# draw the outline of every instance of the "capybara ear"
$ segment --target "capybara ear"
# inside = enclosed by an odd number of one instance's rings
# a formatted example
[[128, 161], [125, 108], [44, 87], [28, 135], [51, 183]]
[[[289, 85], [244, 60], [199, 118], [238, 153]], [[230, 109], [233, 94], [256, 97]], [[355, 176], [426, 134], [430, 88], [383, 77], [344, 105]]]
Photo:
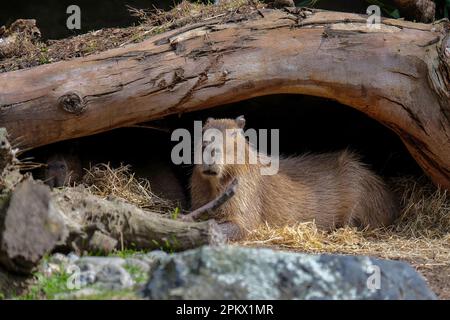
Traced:
[[235, 119], [235, 120], [237, 124], [238, 128], [239, 128], [243, 129], [245, 126], [246, 121], [243, 115], [240, 116]]

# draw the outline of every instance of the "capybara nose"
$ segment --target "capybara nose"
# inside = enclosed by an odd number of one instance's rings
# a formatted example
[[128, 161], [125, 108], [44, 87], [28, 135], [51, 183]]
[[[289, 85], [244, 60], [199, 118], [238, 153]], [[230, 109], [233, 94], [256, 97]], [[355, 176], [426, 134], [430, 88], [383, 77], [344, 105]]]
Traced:
[[217, 171], [215, 169], [212, 165], [204, 165], [203, 170], [202, 169], [203, 174], [212, 176], [217, 175]]

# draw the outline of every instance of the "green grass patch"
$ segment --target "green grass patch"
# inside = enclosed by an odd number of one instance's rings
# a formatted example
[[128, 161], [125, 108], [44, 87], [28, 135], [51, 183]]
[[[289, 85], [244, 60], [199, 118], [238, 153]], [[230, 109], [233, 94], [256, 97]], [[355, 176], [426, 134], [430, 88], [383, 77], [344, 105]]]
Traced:
[[139, 254], [143, 254], [147, 253], [147, 252], [143, 250], [126, 249], [122, 250], [119, 250], [112, 253], [107, 256], [113, 257], [117, 257], [125, 259], [134, 257], [135, 255]]
[[67, 286], [70, 274], [63, 272], [58, 272], [49, 277], [40, 272], [35, 273], [36, 283], [30, 287], [27, 293], [23, 295], [16, 297], [16, 299], [21, 300], [28, 300], [51, 299], [55, 299], [56, 295], [59, 294], [69, 292], [71, 291]]
[[124, 268], [130, 275], [135, 282], [135, 283], [140, 284], [144, 283], [148, 280], [148, 276], [147, 272], [143, 271], [142, 269], [137, 266], [129, 265], [125, 265]]

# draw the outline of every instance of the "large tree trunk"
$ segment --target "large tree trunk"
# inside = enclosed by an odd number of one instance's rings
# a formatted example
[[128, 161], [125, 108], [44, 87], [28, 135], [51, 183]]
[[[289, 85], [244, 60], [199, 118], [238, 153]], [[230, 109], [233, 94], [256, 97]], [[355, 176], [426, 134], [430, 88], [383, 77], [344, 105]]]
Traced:
[[368, 29], [365, 16], [343, 13], [302, 11], [297, 9], [259, 11], [252, 14], [223, 21], [218, 18], [161, 34], [141, 43], [108, 51], [97, 55], [41, 66], [26, 70], [0, 74], [0, 126], [5, 126], [13, 137], [20, 141], [22, 148], [31, 148], [62, 140], [84, 136], [173, 114], [187, 112], [268, 94], [291, 93], [314, 95], [333, 99], [357, 109], [387, 126], [398, 134], [416, 160], [435, 183], [450, 190], [450, 130], [449, 121], [450, 105], [449, 26], [448, 22], [431, 25], [384, 19], [379, 29]]
[[[183, 251], [205, 245], [216, 245], [224, 243], [226, 240], [218, 224], [212, 220], [196, 223], [170, 219], [159, 214], [143, 210], [120, 199], [101, 199], [89, 193], [85, 188], [77, 187], [53, 192], [53, 203], [63, 217], [69, 232], [65, 245], [71, 250], [93, 252], [103, 251], [107, 253], [113, 249], [124, 249], [147, 250], [159, 249], [170, 251]], [[100, 242], [107, 243], [106, 248], [98, 243]]]

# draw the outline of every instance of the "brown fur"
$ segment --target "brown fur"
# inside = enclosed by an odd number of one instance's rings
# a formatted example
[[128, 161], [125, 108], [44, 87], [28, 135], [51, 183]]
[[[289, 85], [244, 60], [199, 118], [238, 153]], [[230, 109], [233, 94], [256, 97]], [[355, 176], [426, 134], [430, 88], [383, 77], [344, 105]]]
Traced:
[[44, 179], [45, 183], [51, 187], [60, 187], [70, 185], [80, 181], [82, 177], [83, 171], [80, 159], [76, 156], [72, 154], [61, 154], [57, 153], [47, 159]]
[[[306, 154], [298, 157], [280, 158], [279, 172], [274, 175], [260, 175], [261, 164], [253, 165], [247, 163], [239, 165], [201, 164], [194, 167], [191, 183], [192, 208], [195, 209], [210, 201], [220, 194], [233, 178], [238, 178], [238, 187], [235, 196], [222, 206], [218, 213], [220, 222], [231, 222], [237, 225], [242, 235], [264, 223], [274, 226], [282, 226], [299, 222], [315, 220], [318, 227], [329, 230], [346, 225], [374, 228], [390, 224], [398, 212], [394, 198], [381, 179], [372, 172], [361, 162], [356, 154], [346, 151], [322, 154]], [[214, 128], [222, 130], [243, 127], [234, 119], [209, 119], [203, 129]], [[225, 138], [224, 146], [233, 148], [227, 138]], [[247, 149], [250, 152], [258, 152], [246, 143]], [[218, 173], [211, 176], [211, 171]]]
[[136, 173], [142, 177], [149, 180], [152, 192], [158, 196], [170, 200], [183, 208], [187, 208], [187, 199], [188, 197], [185, 193], [183, 186], [174, 169], [165, 160], [154, 156], [146, 167], [136, 168]]

